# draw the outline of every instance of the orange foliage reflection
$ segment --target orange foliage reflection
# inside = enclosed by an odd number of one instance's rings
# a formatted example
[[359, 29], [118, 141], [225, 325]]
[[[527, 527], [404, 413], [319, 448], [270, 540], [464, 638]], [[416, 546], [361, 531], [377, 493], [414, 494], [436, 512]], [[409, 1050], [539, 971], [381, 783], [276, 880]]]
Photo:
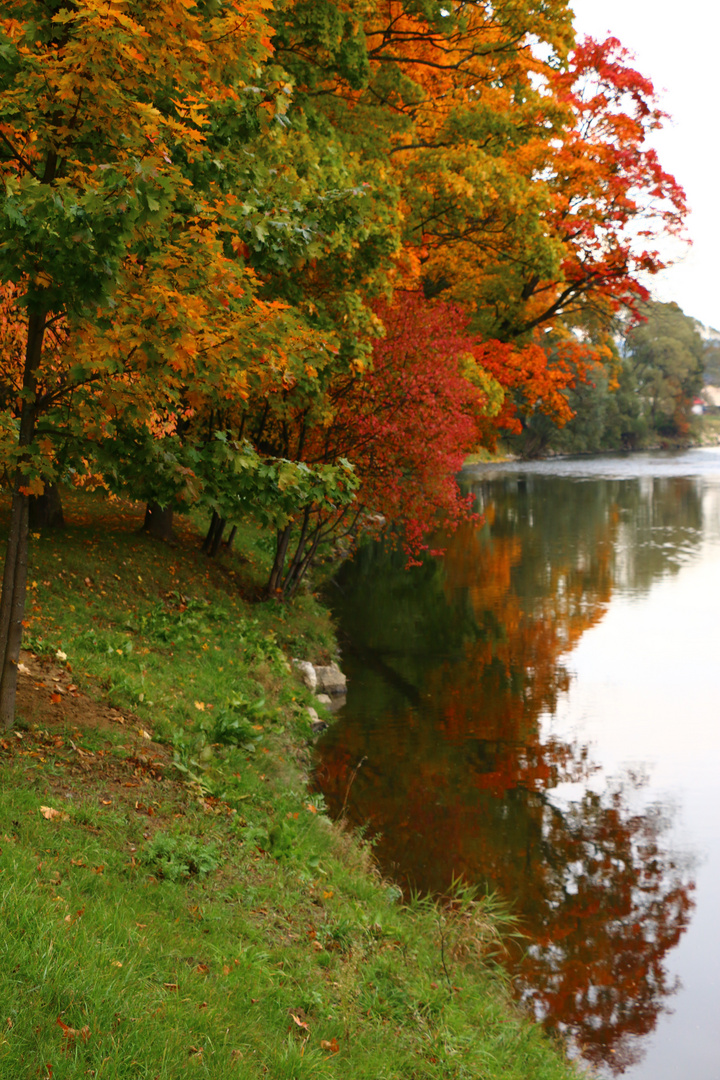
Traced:
[[[423, 673], [420, 688], [389, 716], [345, 717], [318, 746], [317, 778], [333, 814], [346, 807], [352, 822], [369, 825], [382, 865], [410, 886], [441, 894], [455, 876], [483, 884], [514, 902], [531, 944], [513, 963], [518, 990], [539, 1016], [570, 1035], [588, 1061], [622, 1071], [638, 1052], [637, 1037], [651, 1031], [672, 987], [664, 972], [663, 957], [685, 929], [692, 905], [686, 869], [662, 848], [666, 819], [658, 812], [635, 812], [629, 807], [636, 783], [630, 778], [613, 790], [596, 793], [590, 781], [594, 769], [585, 747], [540, 735], [540, 718], [554, 709], [570, 678], [562, 660], [581, 635], [601, 619], [612, 590], [612, 543], [618, 515], [610, 512], [571, 557], [547, 559], [532, 550], [533, 532], [463, 528], [449, 541], [442, 585], [447, 603], [460, 599], [473, 628], [452, 656]], [[553, 793], [561, 783], [583, 781], [582, 794], [568, 803]]]

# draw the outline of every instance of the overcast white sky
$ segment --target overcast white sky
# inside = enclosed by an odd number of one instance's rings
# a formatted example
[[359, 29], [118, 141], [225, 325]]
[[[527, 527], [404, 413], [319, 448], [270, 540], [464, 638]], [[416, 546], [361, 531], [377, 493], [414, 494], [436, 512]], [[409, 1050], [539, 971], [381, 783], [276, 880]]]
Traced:
[[687, 227], [694, 244], [680, 262], [648, 284], [659, 300], [677, 302], [685, 313], [720, 330], [720, 78], [718, 60], [720, 36], [720, 6], [713, 0], [633, 0], [571, 0], [578, 34], [587, 33], [603, 39], [611, 33], [636, 55], [636, 69], [653, 81], [664, 109], [673, 119], [654, 139], [663, 167], [674, 175], [685, 189], [691, 211]]

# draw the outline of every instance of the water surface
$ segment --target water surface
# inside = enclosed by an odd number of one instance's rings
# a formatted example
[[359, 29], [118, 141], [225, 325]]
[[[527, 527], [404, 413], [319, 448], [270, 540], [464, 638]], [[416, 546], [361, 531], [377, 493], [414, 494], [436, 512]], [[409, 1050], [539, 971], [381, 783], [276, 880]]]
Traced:
[[720, 1080], [720, 995], [716, 973], [720, 956], [720, 708], [720, 450], [671, 455], [651, 454], [478, 469], [467, 477], [483, 516], [481, 526], [464, 528], [450, 538], [446, 556], [405, 572], [402, 557], [376, 545], [341, 572], [333, 600], [346, 646], [344, 665], [350, 680], [348, 705], [318, 747], [317, 779], [333, 811], [370, 826], [384, 870], [420, 890], [442, 894], [458, 875], [513, 901], [530, 943], [512, 962], [519, 993], [539, 1017], [568, 1036], [574, 1049], [602, 1075], [623, 1074], [632, 1080]]

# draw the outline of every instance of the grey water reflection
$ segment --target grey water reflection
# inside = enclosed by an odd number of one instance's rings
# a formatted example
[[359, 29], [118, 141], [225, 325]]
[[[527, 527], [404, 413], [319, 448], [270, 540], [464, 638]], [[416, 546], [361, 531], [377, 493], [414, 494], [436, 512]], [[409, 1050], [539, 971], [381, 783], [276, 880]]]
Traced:
[[[603, 1072], [644, 1076], [640, 1064], [661, 1015], [671, 1007], [680, 978], [669, 958], [691, 921], [695, 872], [686, 837], [679, 843], [675, 818], [693, 778], [666, 789], [654, 787], [652, 753], [626, 756], [622, 747], [636, 743], [627, 726], [616, 732], [617, 707], [609, 714], [601, 687], [618, 682], [602, 651], [606, 625], [616, 647], [640, 611], [653, 611], [654, 598], [708, 558], [720, 567], [720, 454], [687, 464], [688, 456], [671, 459], [610, 463], [489, 471], [470, 479], [485, 520], [450, 537], [446, 555], [408, 573], [397, 554], [374, 545], [341, 570], [332, 601], [346, 646], [344, 664], [351, 680], [347, 708], [317, 747], [316, 779], [331, 809], [371, 828], [383, 867], [407, 885], [440, 894], [460, 875], [513, 901], [531, 945], [511, 961], [518, 991], [539, 1017], [568, 1036], [576, 1053]], [[668, 716], [669, 735], [653, 727], [658, 747], [666, 736], [679, 744], [686, 733]], [[667, 660], [660, 655], [649, 683], [661, 697]], [[662, 722], [663, 703], [645, 702], [653, 721]], [[590, 673], [586, 681], [574, 669], [579, 657]], [[607, 754], [602, 739], [616, 738]]]

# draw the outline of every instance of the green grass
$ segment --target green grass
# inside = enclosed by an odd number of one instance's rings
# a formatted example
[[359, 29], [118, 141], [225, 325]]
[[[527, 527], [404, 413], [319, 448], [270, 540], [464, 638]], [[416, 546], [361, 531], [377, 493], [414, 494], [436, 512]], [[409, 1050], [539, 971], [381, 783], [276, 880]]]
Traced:
[[325, 659], [333, 647], [329, 619], [309, 594], [288, 608], [245, 601], [263, 567], [249, 564], [249, 545], [219, 566], [200, 557], [192, 529], [184, 527], [174, 548], [137, 534], [138, 517], [99, 501], [65, 499], [69, 529], [33, 540], [28, 643], [80, 688], [54, 704], [47, 690], [34, 690], [16, 731], [0, 739], [0, 1077], [64, 1080], [86, 1077], [160, 1080], [190, 1076], [255, 1080], [440, 1080], [564, 1080], [577, 1074], [542, 1035], [513, 1009], [494, 957], [499, 952], [498, 911], [460, 890], [451, 906], [416, 898], [408, 902], [374, 871], [369, 847], [327, 819], [320, 799], [306, 789], [309, 696], [292, 675], [287, 655]]

